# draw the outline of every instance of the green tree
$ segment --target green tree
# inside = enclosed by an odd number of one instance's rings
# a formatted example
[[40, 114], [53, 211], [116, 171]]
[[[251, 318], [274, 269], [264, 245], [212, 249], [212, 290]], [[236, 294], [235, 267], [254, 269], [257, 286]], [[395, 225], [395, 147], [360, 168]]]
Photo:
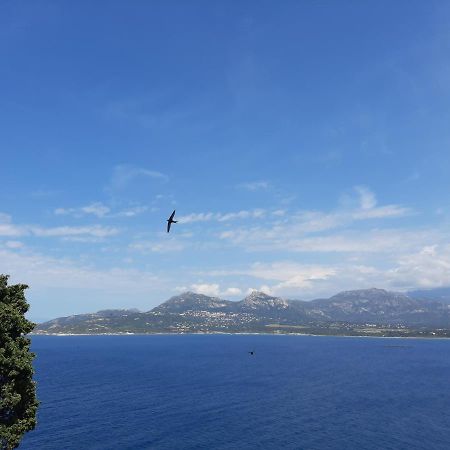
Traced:
[[32, 331], [35, 325], [24, 317], [29, 307], [24, 292], [28, 286], [21, 284], [8, 286], [8, 276], [0, 274], [0, 449], [7, 450], [17, 448], [24, 434], [34, 428], [36, 424], [36, 415], [39, 402], [36, 398], [36, 387], [32, 377], [34, 373], [32, 363], [35, 355], [30, 352], [30, 340], [24, 336]]

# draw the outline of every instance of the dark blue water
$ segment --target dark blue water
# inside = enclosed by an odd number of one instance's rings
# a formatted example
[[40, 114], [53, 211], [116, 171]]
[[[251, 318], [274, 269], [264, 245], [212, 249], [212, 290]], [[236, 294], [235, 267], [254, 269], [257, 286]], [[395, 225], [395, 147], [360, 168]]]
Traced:
[[[33, 337], [33, 349], [37, 354], [36, 365], [39, 397], [42, 403], [39, 412], [39, 423], [35, 431], [28, 433], [20, 448], [37, 450], [130, 449], [444, 449], [450, 448], [450, 341], [282, 336], [207, 335], [153, 336], [105, 336]], [[248, 354], [249, 349], [255, 351], [254, 357]]]

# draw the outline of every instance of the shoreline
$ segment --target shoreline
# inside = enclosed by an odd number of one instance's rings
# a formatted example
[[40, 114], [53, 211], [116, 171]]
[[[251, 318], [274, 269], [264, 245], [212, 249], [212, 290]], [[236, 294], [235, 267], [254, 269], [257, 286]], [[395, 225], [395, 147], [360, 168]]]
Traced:
[[163, 335], [168, 336], [197, 335], [250, 335], [273, 336], [288, 336], [321, 337], [353, 338], [396, 339], [411, 339], [434, 340], [448, 340], [450, 337], [440, 336], [384, 336], [362, 335], [342, 335], [320, 334], [296, 333], [269, 333], [235, 332], [220, 332], [176, 333], [157, 332], [153, 333], [30, 333], [26, 336], [53, 336], [58, 337], [81, 336], [159, 336]]

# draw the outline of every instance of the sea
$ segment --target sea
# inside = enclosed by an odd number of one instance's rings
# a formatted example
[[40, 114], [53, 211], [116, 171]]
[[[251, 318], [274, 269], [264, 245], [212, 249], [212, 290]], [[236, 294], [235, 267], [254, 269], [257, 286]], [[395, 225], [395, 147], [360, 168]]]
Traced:
[[19, 448], [24, 450], [219, 449], [375, 449], [450, 449], [450, 340], [426, 339], [318, 337], [291, 335], [186, 335], [74, 336], [32, 336], [32, 349], [36, 353], [35, 366], [40, 405], [36, 430], [27, 433]]

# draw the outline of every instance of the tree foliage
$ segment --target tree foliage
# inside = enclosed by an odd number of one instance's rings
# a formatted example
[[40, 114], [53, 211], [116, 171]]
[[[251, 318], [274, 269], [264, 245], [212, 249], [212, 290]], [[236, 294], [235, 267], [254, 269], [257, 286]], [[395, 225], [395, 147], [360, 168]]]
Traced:
[[24, 317], [29, 307], [24, 292], [28, 286], [21, 284], [8, 286], [8, 276], [0, 274], [0, 449], [7, 450], [17, 448], [25, 432], [33, 430], [36, 424], [36, 414], [38, 406], [35, 383], [32, 378], [34, 372], [32, 362], [35, 355], [30, 352], [30, 340], [24, 336], [32, 331], [35, 325]]

